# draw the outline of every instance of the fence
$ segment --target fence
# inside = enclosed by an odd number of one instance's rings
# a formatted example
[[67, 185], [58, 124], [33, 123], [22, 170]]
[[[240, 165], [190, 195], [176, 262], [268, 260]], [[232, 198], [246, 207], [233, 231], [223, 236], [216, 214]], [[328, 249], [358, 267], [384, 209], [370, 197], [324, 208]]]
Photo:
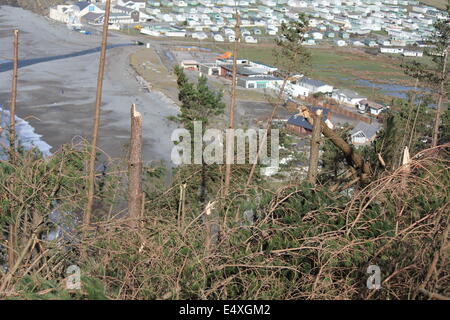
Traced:
[[307, 97], [304, 101], [313, 105], [317, 106], [321, 106], [328, 109], [333, 113], [335, 113], [354, 119], [370, 124], [372, 123], [372, 118], [359, 114], [355, 112], [344, 107], [342, 107], [338, 105], [333, 101], [335, 100], [328, 99], [324, 101], [311, 97]]

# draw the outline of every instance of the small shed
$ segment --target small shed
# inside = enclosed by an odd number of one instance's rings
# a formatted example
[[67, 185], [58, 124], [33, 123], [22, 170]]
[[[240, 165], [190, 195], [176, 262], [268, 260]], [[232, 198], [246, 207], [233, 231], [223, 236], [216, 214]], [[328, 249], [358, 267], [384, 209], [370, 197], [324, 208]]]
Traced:
[[220, 74], [220, 66], [218, 66], [214, 63], [200, 63], [199, 66], [199, 70], [202, 74], [210, 76], [219, 76]]
[[371, 101], [367, 100], [363, 100], [358, 103], [358, 109], [362, 111], [366, 111], [373, 115], [377, 116], [384, 110], [384, 106], [378, 103]]
[[283, 82], [283, 80], [279, 78], [275, 77], [267, 76], [256, 76], [254, 77], [244, 77], [238, 78], [237, 84], [242, 87], [249, 89], [265, 89], [275, 87]]
[[[291, 116], [288, 120], [286, 125], [288, 130], [298, 135], [306, 135], [311, 133], [313, 129], [313, 126], [302, 116], [298, 114], [296, 114]], [[322, 116], [322, 120], [324, 121], [331, 120], [331, 113], [329, 109], [316, 107], [309, 107], [310, 112], [316, 112], [316, 110], [320, 109], [323, 111]]]
[[199, 67], [199, 65], [197, 61], [193, 60], [184, 60], [181, 62], [181, 66], [186, 70], [192, 70], [197, 71]]
[[363, 122], [359, 122], [350, 132], [351, 136], [351, 142], [355, 145], [364, 145], [372, 142], [376, 137], [379, 127], [375, 126], [376, 125], [368, 124]]

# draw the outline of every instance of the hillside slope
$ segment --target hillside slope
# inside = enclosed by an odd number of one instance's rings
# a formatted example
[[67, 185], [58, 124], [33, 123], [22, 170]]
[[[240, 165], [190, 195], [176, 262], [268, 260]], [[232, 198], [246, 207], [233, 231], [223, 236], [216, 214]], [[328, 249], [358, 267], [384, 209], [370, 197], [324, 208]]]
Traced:
[[5, 5], [18, 6], [28, 10], [30, 10], [36, 13], [44, 15], [48, 15], [49, 9], [51, 6], [64, 3], [64, 0], [31, 0], [33, 1], [27, 0], [0, 0], [0, 5]]

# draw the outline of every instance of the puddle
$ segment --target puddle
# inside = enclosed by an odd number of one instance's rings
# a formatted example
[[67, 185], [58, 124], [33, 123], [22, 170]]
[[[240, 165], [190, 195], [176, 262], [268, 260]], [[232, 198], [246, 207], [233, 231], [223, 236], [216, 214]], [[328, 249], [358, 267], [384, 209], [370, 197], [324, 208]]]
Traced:
[[424, 93], [430, 90], [418, 87], [417, 89], [415, 87], [399, 85], [395, 84], [390, 84], [374, 83], [368, 80], [359, 79], [354, 81], [359, 85], [366, 87], [378, 89], [383, 94], [397, 98], [403, 98], [403, 99], [407, 98], [407, 92], [417, 90], [418, 94], [419, 92]]

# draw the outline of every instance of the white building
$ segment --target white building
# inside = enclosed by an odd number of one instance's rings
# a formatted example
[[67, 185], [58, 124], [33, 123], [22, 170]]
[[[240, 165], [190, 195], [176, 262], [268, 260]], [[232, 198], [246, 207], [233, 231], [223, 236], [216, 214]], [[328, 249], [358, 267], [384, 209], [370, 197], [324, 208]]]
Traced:
[[272, 74], [278, 70], [279, 69], [275, 67], [257, 62], [252, 62], [254, 61], [250, 62], [251, 67], [261, 69], [259, 70], [263, 70], [263, 73], [268, 74]]
[[132, 9], [135, 10], [145, 9], [146, 7], [147, 1], [145, 0], [132, 0], [134, 1], [126, 0], [118, 0], [117, 3], [119, 5], [127, 7]]
[[350, 134], [351, 134], [351, 142], [355, 145], [363, 145], [371, 143], [376, 137], [377, 133], [379, 129], [378, 127], [371, 124], [363, 123], [364, 122], [359, 122], [352, 130]]
[[323, 38], [323, 34], [319, 32], [313, 32], [312, 35], [313, 39], [316, 40], [322, 40]]
[[172, 3], [174, 3], [174, 6], [181, 7], [187, 7], [187, 3], [185, 1], [181, 0], [176, 0]]
[[203, 74], [203, 75], [214, 76], [219, 76], [221, 67], [214, 63], [199, 63], [198, 68], [199, 68], [199, 72]]
[[256, 76], [252, 77], [244, 77], [238, 78], [237, 84], [242, 87], [249, 89], [266, 89], [270, 88], [275, 89], [279, 88], [282, 84], [283, 80], [279, 78], [270, 76]]
[[296, 8], [306, 8], [308, 5], [308, 3], [304, 1], [296, 0], [289, 0], [287, 4], [288, 4], [288, 6]]
[[310, 93], [310, 90], [307, 88], [300, 85], [296, 83], [287, 83], [286, 85], [285, 92], [295, 98], [300, 97], [308, 97]]
[[333, 86], [327, 84], [321, 81], [303, 77], [298, 81], [299, 85], [300, 85], [308, 89], [312, 93], [331, 93], [333, 90]]
[[362, 111], [366, 111], [375, 116], [377, 116], [385, 109], [384, 106], [378, 103], [371, 101], [369, 101], [365, 99], [366, 100], [361, 100], [358, 104], [357, 108]]
[[78, 16], [79, 14], [79, 9], [77, 6], [71, 5], [58, 5], [50, 8], [49, 14], [49, 18], [63, 23], [68, 23], [71, 16]]
[[244, 39], [245, 42], [248, 43], [258, 43], [257, 39], [256, 39], [251, 36], [246, 36]]
[[413, 6], [412, 9], [413, 12], [423, 13], [423, 14], [427, 13], [428, 9], [429, 8], [423, 7], [421, 7]]
[[79, 3], [75, 3], [74, 6], [78, 7], [78, 17], [80, 17], [80, 18], [88, 13], [105, 13], [105, 11], [96, 5], [92, 3], [84, 2], [77, 2]]
[[354, 106], [356, 106], [359, 102], [364, 100], [368, 98], [360, 96], [357, 92], [351, 90], [343, 89], [335, 89], [332, 94], [332, 98], [338, 101], [339, 102]]
[[423, 52], [419, 51], [409, 51], [405, 50], [404, 52], [403, 50], [403, 56], [408, 57], [421, 57], [423, 56]]
[[347, 43], [343, 40], [336, 40], [335, 42], [337, 46], [341, 47], [346, 46], [347, 46]]
[[213, 37], [214, 41], [220, 42], [224, 42], [224, 40], [223, 36], [219, 34], [215, 34]]
[[207, 34], [204, 32], [195, 32], [192, 34], [192, 38], [200, 40], [204, 40], [208, 38]]
[[387, 47], [380, 47], [380, 53], [398, 54], [399, 54], [403, 53], [404, 49], [403, 48]]

